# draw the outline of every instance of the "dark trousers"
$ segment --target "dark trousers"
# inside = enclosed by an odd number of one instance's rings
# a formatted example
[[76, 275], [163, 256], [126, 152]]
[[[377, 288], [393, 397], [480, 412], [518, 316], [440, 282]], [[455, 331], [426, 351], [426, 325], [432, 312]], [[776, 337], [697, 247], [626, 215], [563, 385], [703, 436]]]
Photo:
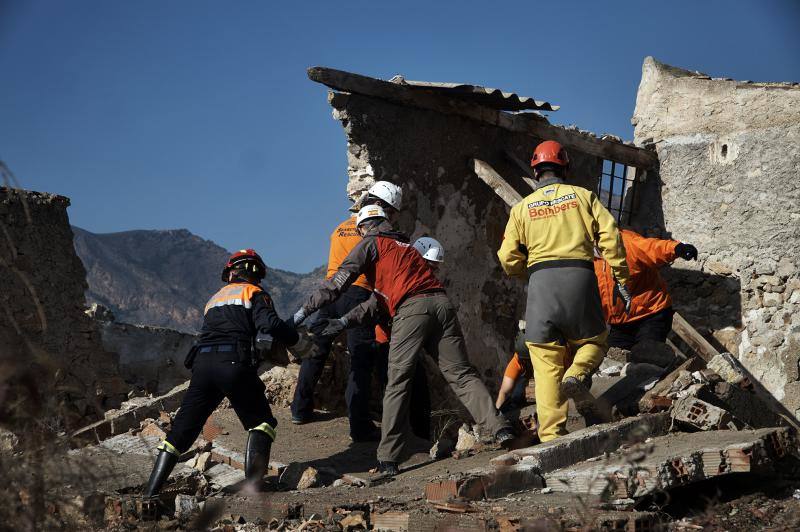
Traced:
[[[375, 427], [370, 418], [369, 411], [370, 385], [375, 354], [375, 343], [374, 326], [359, 326], [347, 329], [347, 345], [350, 356], [350, 369], [346, 391], [346, 401], [348, 409], [351, 436], [356, 437], [365, 436], [374, 431]], [[313, 400], [314, 389], [321, 375], [335, 338], [330, 336], [314, 335], [316, 347], [314, 356], [302, 360], [295, 393], [291, 407], [292, 416], [296, 418], [307, 418], [311, 416], [314, 407]], [[351, 286], [337, 301], [319, 310], [316, 321], [339, 318], [370, 297], [371, 291], [358, 286]]]
[[207, 419], [226, 396], [245, 429], [251, 429], [265, 422], [276, 428], [278, 423], [273, 415], [264, 392], [266, 387], [259, 378], [255, 367], [247, 363], [240, 362], [238, 352], [224, 352], [198, 353], [194, 362], [190, 384], [175, 418], [171, 430], [165, 439], [182, 453], [189, 449], [201, 431]]
[[[427, 376], [423, 361], [419, 359], [412, 380], [409, 414], [409, 421], [412, 433], [419, 438], [431, 441], [431, 403]], [[388, 382], [388, 365], [389, 343], [378, 344], [378, 355], [379, 374], [384, 388]]]
[[671, 329], [674, 311], [672, 308], [668, 308], [636, 321], [624, 324], [612, 325], [609, 335], [607, 340], [609, 347], [616, 347], [629, 350], [636, 344], [644, 340], [652, 340], [664, 343]]

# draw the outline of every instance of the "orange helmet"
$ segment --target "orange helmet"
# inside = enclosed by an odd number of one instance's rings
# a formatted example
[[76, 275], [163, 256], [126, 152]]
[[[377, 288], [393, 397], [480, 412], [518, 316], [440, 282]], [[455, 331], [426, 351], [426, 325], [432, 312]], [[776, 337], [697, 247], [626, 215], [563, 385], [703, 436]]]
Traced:
[[223, 282], [229, 282], [229, 272], [235, 268], [245, 270], [249, 275], [258, 279], [264, 279], [266, 272], [266, 266], [263, 260], [254, 249], [249, 248], [237, 251], [231, 255], [222, 272], [222, 278]]
[[556, 141], [549, 140], [540, 143], [535, 149], [531, 162], [531, 167], [536, 168], [539, 164], [548, 163], [560, 166], [565, 167], [570, 163], [565, 149]]

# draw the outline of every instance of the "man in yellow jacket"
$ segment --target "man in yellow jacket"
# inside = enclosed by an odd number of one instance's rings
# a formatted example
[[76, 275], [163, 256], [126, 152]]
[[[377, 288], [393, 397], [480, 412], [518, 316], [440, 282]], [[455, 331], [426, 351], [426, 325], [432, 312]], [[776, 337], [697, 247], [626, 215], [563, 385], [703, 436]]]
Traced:
[[[593, 266], [594, 246], [598, 248], [613, 271], [619, 295], [628, 307], [630, 298], [625, 286], [629, 276], [624, 247], [615, 220], [593, 192], [564, 182], [568, 159], [566, 152], [556, 141], [544, 141], [536, 147], [531, 163], [537, 180], [537, 189], [512, 208], [498, 256], [505, 272], [512, 276], [529, 276], [526, 316], [526, 341], [533, 364], [540, 441], [545, 442], [565, 434], [569, 399], [574, 399], [579, 413], [591, 412], [595, 401], [589, 392], [590, 376], [605, 357], [607, 332]], [[568, 346], [575, 357], [567, 368], [566, 358]]]

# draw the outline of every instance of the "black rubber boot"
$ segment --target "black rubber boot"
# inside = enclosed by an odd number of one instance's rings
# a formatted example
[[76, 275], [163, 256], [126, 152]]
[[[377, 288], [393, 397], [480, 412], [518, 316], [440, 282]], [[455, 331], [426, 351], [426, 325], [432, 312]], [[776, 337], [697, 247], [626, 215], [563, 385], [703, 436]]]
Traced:
[[178, 461], [178, 456], [166, 450], [162, 449], [157, 457], [147, 485], [142, 496], [149, 498], [156, 496], [160, 491], [164, 483], [167, 479]]
[[272, 440], [267, 434], [260, 430], [249, 431], [245, 455], [245, 475], [247, 480], [252, 483], [257, 483], [262, 481], [268, 466]]

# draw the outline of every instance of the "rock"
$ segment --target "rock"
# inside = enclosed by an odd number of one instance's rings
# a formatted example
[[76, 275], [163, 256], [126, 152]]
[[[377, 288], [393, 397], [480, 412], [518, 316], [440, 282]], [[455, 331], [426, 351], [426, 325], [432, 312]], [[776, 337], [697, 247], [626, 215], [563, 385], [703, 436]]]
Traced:
[[178, 494], [175, 499], [175, 517], [182, 521], [188, 520], [195, 512], [199, 511], [199, 505], [196, 497], [191, 495], [182, 494]]
[[780, 293], [774, 292], [764, 293], [763, 299], [763, 303], [765, 307], [776, 307], [781, 305], [783, 301], [783, 295]]
[[353, 511], [338, 522], [343, 531], [360, 530], [367, 530], [367, 523], [364, 516], [364, 512], [360, 511]]
[[194, 468], [203, 473], [209, 466], [209, 461], [211, 457], [211, 452], [201, 452], [187, 462], [187, 465]]
[[145, 425], [142, 429], [140, 433], [141, 436], [153, 436], [163, 440], [166, 436], [166, 433], [154, 422], [150, 422]]
[[0, 452], [5, 453], [11, 453], [15, 451], [19, 441], [18, 437], [12, 432], [4, 428], [0, 427]]
[[342, 479], [340, 478], [341, 479], [337, 479], [334, 481], [332, 486], [335, 487], [345, 486], [350, 485]]
[[718, 275], [729, 275], [733, 273], [732, 269], [722, 263], [714, 261], [708, 261], [705, 265], [706, 268], [712, 272]]
[[115, 317], [111, 310], [104, 306], [97, 303], [92, 303], [89, 308], [84, 311], [90, 317], [100, 322], [115, 322]]
[[789, 259], [783, 256], [778, 263], [776, 272], [778, 276], [785, 278], [795, 274], [797, 271], [796, 265]]
[[625, 363], [629, 361], [630, 351], [621, 348], [615, 347], [610, 347], [606, 355], [606, 359], [610, 359], [621, 362]]
[[308, 467], [302, 474], [296, 486], [298, 490], [306, 489], [314, 487], [318, 485], [320, 481], [319, 473], [316, 469], [312, 467]]
[[435, 460], [449, 457], [456, 448], [456, 443], [451, 439], [446, 437], [442, 437], [434, 443], [429, 452], [431, 459]]
[[464, 424], [459, 428], [458, 437], [455, 447], [455, 451], [467, 451], [473, 449], [478, 444], [479, 440], [477, 436], [473, 433], [468, 424]]

